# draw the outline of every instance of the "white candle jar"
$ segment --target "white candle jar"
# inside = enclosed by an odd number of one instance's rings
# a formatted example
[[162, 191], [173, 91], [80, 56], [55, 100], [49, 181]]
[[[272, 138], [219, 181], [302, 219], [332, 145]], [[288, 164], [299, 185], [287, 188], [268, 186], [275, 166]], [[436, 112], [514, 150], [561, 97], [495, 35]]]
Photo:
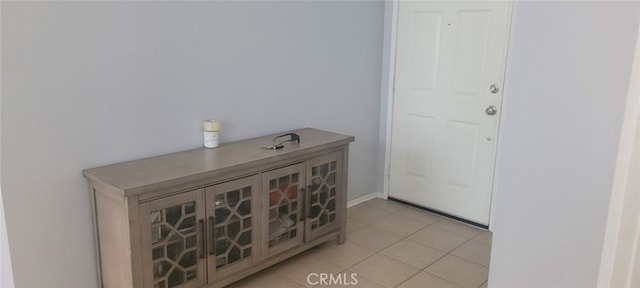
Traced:
[[204, 147], [209, 148], [214, 148], [219, 146], [219, 131], [221, 127], [221, 121], [217, 120], [205, 120], [203, 123], [203, 129]]

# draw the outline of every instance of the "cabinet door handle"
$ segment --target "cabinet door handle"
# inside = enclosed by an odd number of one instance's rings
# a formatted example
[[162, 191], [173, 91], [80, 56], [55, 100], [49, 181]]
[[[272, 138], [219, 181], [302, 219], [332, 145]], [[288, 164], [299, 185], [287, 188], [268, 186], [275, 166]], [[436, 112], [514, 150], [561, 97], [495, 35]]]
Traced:
[[313, 184], [315, 185], [310, 185], [307, 187], [308, 195], [308, 199], [306, 199], [305, 204], [305, 219], [308, 218], [312, 218], [310, 217], [311, 205], [314, 204], [310, 202], [312, 201], [311, 199], [314, 192], [315, 191], [319, 189], [320, 185], [321, 184]]
[[209, 255], [216, 255], [215, 238], [215, 224], [214, 217], [210, 215], [209, 219], [211, 231], [211, 242], [210, 247], [211, 247]]
[[206, 241], [206, 237], [204, 221], [205, 220], [201, 219], [200, 218], [199, 223], [201, 235], [201, 245], [200, 258], [203, 259], [205, 258], [205, 251], [206, 247], [205, 245]]
[[299, 213], [299, 220], [300, 222], [304, 221], [305, 217], [304, 215], [306, 202], [305, 195], [305, 188], [301, 188], [300, 191], [300, 195], [301, 193], [299, 200], [300, 205], [298, 206], [299, 208], [298, 215]]

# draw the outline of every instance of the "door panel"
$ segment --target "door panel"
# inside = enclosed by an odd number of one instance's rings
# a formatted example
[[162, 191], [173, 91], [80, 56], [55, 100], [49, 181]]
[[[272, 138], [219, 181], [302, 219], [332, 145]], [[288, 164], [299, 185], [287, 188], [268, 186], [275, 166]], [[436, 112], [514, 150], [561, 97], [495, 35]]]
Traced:
[[457, 36], [456, 52], [454, 56], [454, 70], [453, 85], [455, 94], [463, 94], [478, 95], [481, 91], [481, 86], [483, 78], [483, 72], [486, 65], [486, 57], [485, 57], [489, 42], [489, 34], [488, 25], [491, 19], [491, 10], [485, 10], [483, 11], [460, 11], [457, 16], [458, 29]]
[[446, 183], [450, 185], [455, 185], [462, 188], [469, 188], [473, 186], [473, 170], [475, 160], [474, 156], [478, 153], [477, 148], [478, 128], [478, 124], [474, 123], [466, 123], [458, 121], [450, 121], [448, 129], [449, 135], [447, 146], [447, 157], [445, 160], [446, 168]]
[[425, 179], [431, 176], [431, 169], [433, 161], [433, 148], [435, 119], [432, 117], [427, 117], [419, 115], [408, 115], [409, 128], [408, 139], [408, 149], [406, 173], [409, 175]]
[[264, 207], [263, 212], [262, 230], [264, 231], [261, 239], [263, 247], [263, 258], [271, 256], [295, 246], [303, 244], [303, 220], [302, 208], [305, 202], [301, 192], [305, 184], [303, 164], [297, 164], [266, 172], [262, 174], [262, 185], [263, 197], [262, 202]]
[[203, 228], [204, 211], [201, 198], [203, 194], [202, 189], [184, 193], [141, 204], [140, 208], [141, 232], [144, 279], [145, 287], [169, 288], [178, 287], [176, 288], [198, 287], [204, 285], [206, 280], [205, 271], [204, 250], [202, 244], [204, 240]]
[[[390, 196], [460, 217], [481, 224], [488, 224], [496, 143], [502, 93], [501, 89], [493, 92], [488, 88], [493, 84], [502, 87], [506, 57], [506, 49], [511, 7], [511, 3], [502, 1], [488, 2], [433, 2], [405, 1], [399, 3], [398, 34], [391, 154]], [[489, 116], [484, 109], [494, 105], [497, 112]]]
[[[420, 89], [433, 90], [437, 88], [437, 63], [439, 58], [440, 46], [438, 41], [431, 41], [431, 39], [439, 39], [441, 20], [442, 16], [439, 12], [429, 12], [415, 13], [414, 27], [412, 27], [417, 35], [422, 35], [412, 40], [415, 41], [412, 55], [414, 59], [412, 67], [412, 79], [413, 87]], [[422, 53], [415, 53], [420, 50]]]
[[259, 176], [257, 175], [206, 187], [206, 193], [207, 213], [209, 236], [207, 264], [209, 278], [208, 283], [221, 279], [250, 267], [254, 262], [255, 256], [258, 252], [260, 242], [258, 233], [255, 228], [260, 211], [258, 194], [259, 184]]
[[342, 157], [342, 153], [334, 153], [308, 161], [306, 167], [306, 178], [309, 182], [306, 191], [307, 206], [306, 207], [306, 216], [305, 239], [308, 241], [325, 234], [339, 229], [338, 205], [337, 201], [342, 186], [342, 165], [341, 161]]

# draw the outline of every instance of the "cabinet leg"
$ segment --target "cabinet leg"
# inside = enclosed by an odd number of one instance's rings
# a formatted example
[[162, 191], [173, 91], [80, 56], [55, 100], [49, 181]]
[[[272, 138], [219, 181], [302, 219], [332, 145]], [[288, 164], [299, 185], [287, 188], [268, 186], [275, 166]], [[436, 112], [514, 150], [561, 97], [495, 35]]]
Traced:
[[346, 238], [347, 232], [346, 225], [344, 225], [340, 228], [340, 232], [337, 238], [337, 243], [340, 244], [344, 244], [346, 242]]

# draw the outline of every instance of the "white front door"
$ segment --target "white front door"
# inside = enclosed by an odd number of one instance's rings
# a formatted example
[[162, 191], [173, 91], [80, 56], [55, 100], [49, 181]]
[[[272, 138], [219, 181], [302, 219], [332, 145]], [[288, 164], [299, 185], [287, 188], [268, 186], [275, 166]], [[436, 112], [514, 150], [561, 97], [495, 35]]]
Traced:
[[483, 2], [401, 2], [399, 7], [391, 152], [390, 185], [389, 196], [488, 226], [489, 219], [497, 134], [500, 114], [509, 27], [512, 3], [505, 1]]

